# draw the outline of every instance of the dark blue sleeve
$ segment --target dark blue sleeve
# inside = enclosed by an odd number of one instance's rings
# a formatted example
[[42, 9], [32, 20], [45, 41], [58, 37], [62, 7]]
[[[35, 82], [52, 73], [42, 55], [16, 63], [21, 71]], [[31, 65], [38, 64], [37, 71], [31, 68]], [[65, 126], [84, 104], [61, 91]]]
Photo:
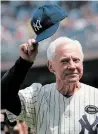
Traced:
[[29, 61], [24, 60], [20, 57], [16, 62], [14, 66], [8, 71], [5, 73], [1, 80], [1, 109], [6, 109], [16, 115], [20, 115], [19, 114], [21, 111], [21, 105], [20, 100], [18, 94], [18, 92], [22, 83], [23, 83], [25, 77], [29, 69], [32, 65], [34, 63], [27, 62]]

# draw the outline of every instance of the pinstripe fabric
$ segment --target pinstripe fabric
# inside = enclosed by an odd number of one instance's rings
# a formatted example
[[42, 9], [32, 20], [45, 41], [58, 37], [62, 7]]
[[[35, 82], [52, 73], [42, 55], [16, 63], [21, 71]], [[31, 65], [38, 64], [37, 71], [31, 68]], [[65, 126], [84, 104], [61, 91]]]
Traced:
[[[42, 85], [38, 83], [34, 83], [29, 87], [23, 90], [19, 91], [20, 101], [21, 99], [22, 110], [19, 116], [17, 117], [11, 113], [7, 111], [8, 118], [12, 121], [16, 119], [16, 118], [19, 119], [25, 120], [28, 125], [36, 131], [36, 134], [89, 134], [89, 132], [94, 130], [95, 126], [94, 124], [94, 126], [92, 125], [98, 116], [98, 112], [95, 114], [89, 114], [84, 110], [87, 105], [93, 105], [97, 107], [98, 109], [98, 89], [95, 88], [81, 83], [81, 89], [78, 91], [72, 96], [68, 98], [64, 97], [56, 88], [56, 84], [55, 83], [51, 84], [48, 84], [42, 87]], [[93, 130], [89, 129], [89, 125], [86, 126], [86, 124], [85, 120], [86, 121], [89, 123], [86, 123], [91, 125], [92, 129]], [[85, 125], [84, 124], [85, 127], [83, 129], [83, 121]], [[97, 119], [97, 123], [98, 125], [98, 121]], [[81, 124], [82, 121], [82, 126]]]

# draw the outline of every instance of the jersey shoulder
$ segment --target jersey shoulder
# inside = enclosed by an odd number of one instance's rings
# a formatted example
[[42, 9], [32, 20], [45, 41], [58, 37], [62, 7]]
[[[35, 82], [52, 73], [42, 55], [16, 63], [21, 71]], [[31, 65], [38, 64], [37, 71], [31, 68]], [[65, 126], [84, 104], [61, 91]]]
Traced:
[[53, 94], [56, 89], [56, 83], [50, 83], [52, 84], [47, 84], [42, 87], [42, 92], [44, 92], [44, 94], [47, 98], [52, 92]]
[[28, 87], [26, 87], [26, 88], [19, 91], [19, 94], [21, 94], [26, 97], [30, 97], [30, 98], [36, 95], [37, 97], [38, 92], [41, 90], [42, 86], [42, 84], [38, 83], [34, 83]]
[[32, 98], [33, 96], [37, 96], [35, 97], [40, 96], [44, 96], [42, 95], [46, 96], [45, 95], [47, 96], [52, 90], [52, 93], [55, 88], [56, 90], [55, 86], [56, 84], [55, 83], [47, 84], [43, 86], [41, 85], [43, 84], [37, 83], [33, 83], [32, 85], [24, 89], [19, 91], [19, 94], [22, 94], [23, 96]]
[[47, 84], [42, 87], [43, 90], [44, 88], [45, 92], [49, 93], [51, 89], [52, 91], [56, 89], [56, 83], [49, 83], [51, 84]]
[[82, 83], [81, 83], [83, 88], [87, 90], [92, 90], [97, 93], [98, 93], [98, 88], [96, 88], [92, 86]]

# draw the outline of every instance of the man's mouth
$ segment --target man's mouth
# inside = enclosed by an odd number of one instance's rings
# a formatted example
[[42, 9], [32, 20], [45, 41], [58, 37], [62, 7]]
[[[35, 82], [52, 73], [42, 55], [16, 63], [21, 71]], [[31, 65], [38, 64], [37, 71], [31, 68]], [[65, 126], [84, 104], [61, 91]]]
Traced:
[[77, 75], [79, 73], [70, 73], [66, 74], [66, 76], [71, 75]]

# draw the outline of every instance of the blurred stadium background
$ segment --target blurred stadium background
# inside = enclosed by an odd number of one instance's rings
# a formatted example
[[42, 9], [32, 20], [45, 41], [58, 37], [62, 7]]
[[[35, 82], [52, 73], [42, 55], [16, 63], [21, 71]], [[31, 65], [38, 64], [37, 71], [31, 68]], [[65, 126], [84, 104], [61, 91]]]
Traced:
[[84, 60], [84, 74], [81, 80], [83, 82], [98, 88], [98, 1], [62, 1], [58, 0], [56, 1], [1, 1], [1, 76], [14, 64], [16, 60], [19, 56], [19, 45], [25, 42], [30, 38], [35, 38], [35, 34], [32, 29], [30, 25], [30, 21], [34, 13], [37, 9], [38, 7], [43, 5], [46, 4], [56, 4], [60, 6], [65, 9], [68, 14], [68, 18], [61, 21], [60, 25], [58, 30], [52, 37], [40, 42], [39, 49], [39, 53], [34, 64], [28, 73], [23, 84], [20, 88], [24, 88], [34, 82], [39, 82], [43, 84], [43, 85], [47, 83], [54, 82], [55, 80], [54, 76], [48, 71], [47, 66], [47, 62], [46, 51], [49, 44], [52, 41], [58, 37], [62, 36], [66, 36], [79, 40], [82, 45], [85, 57]]

